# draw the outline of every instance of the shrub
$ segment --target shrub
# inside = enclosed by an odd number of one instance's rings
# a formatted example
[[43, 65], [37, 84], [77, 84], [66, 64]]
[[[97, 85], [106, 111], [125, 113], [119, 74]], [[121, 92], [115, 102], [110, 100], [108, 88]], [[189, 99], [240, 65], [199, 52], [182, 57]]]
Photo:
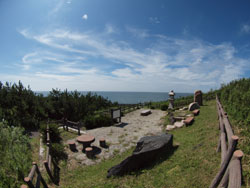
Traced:
[[155, 109], [155, 106], [152, 106], [151, 104], [150, 109]]
[[85, 118], [84, 124], [87, 130], [88, 129], [92, 129], [96, 128], [101, 127], [111, 126], [113, 123], [113, 119], [112, 121], [111, 117], [102, 115], [90, 116], [90, 115]]
[[[56, 124], [49, 124], [50, 136], [50, 141], [53, 143], [60, 143], [62, 139], [61, 138], [59, 128], [58, 130], [59, 126]], [[40, 131], [42, 134], [42, 139], [44, 144], [48, 143], [47, 142], [47, 125], [45, 122], [43, 125], [42, 123], [40, 127]]]
[[7, 126], [2, 123], [0, 123], [0, 166], [1, 164], [0, 173], [0, 187], [19, 187], [22, 182], [23, 178], [27, 175], [32, 165], [30, 148], [29, 139], [26, 135], [22, 134], [24, 133], [24, 129], [17, 127], [13, 127]]
[[168, 109], [168, 105], [166, 104], [162, 104], [161, 106], [161, 110], [164, 111], [166, 111]]

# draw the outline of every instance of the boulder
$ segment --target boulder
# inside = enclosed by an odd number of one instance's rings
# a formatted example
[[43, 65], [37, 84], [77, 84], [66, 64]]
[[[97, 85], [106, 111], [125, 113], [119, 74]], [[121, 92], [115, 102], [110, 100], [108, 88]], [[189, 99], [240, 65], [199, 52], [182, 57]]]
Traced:
[[162, 134], [162, 135], [142, 137], [138, 142], [136, 147], [131, 156], [130, 156], [124, 160], [119, 164], [112, 167], [108, 170], [108, 174], [107, 177], [116, 176], [121, 176], [130, 172], [138, 170], [147, 166], [151, 164], [161, 155], [159, 154], [165, 154], [170, 153], [173, 148], [173, 135], [169, 134]]
[[174, 126], [178, 128], [180, 128], [184, 126], [184, 121], [179, 121], [181, 122], [175, 122]]
[[190, 103], [189, 106], [188, 110], [191, 111], [196, 110], [194, 109], [199, 109], [200, 107], [198, 103], [196, 102], [192, 102], [194, 103]]
[[170, 131], [176, 128], [175, 125], [167, 125], [166, 130], [166, 131]]

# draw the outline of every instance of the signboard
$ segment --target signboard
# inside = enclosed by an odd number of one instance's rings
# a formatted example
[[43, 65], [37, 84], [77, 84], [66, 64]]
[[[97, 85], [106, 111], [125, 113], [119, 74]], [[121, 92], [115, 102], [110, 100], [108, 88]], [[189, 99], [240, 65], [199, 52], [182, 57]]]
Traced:
[[114, 112], [112, 114], [112, 118], [114, 119], [122, 117], [121, 116], [121, 109], [116, 109], [111, 111]]

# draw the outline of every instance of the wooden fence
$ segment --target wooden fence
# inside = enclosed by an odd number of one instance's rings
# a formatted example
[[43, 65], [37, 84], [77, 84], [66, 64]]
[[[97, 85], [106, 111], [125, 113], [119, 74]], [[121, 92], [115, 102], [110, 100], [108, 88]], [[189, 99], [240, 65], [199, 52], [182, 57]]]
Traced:
[[47, 173], [50, 179], [54, 184], [58, 185], [59, 181], [59, 171], [60, 169], [53, 158], [52, 154], [51, 153], [51, 144], [50, 135], [49, 124], [47, 124], [47, 138], [46, 153], [46, 157], [44, 162], [43, 162]]
[[[39, 188], [41, 183], [42, 183], [42, 184], [44, 188], [48, 188], [47, 184], [42, 176], [40, 171], [35, 161], [34, 163], [33, 161], [32, 166], [32, 167], [30, 171], [28, 176], [24, 178], [24, 182], [28, 185], [21, 185], [21, 188], [28, 188], [26, 187], [33, 188], [37, 187]], [[33, 182], [34, 179], [34, 184]]]
[[216, 97], [217, 109], [219, 122], [219, 126], [220, 134], [219, 141], [217, 149], [217, 152], [221, 151], [221, 163], [219, 171], [213, 180], [210, 185], [210, 188], [222, 187], [235, 188], [240, 188], [241, 186], [242, 180], [241, 163], [241, 159], [243, 156], [243, 152], [240, 150], [236, 150], [237, 145], [238, 141], [238, 136], [234, 135], [233, 131], [226, 112], [224, 110], [217, 96]]
[[[58, 185], [59, 181], [59, 172], [60, 168], [58, 167], [51, 154], [51, 142], [50, 138], [49, 121], [47, 124], [46, 135], [46, 139], [47, 143], [46, 148], [46, 157], [44, 162], [43, 162], [47, 173], [51, 181], [56, 185]], [[33, 161], [31, 170], [28, 176], [24, 178], [24, 181], [27, 185], [22, 185], [21, 184], [21, 188], [27, 188], [27, 186], [28, 185], [29, 188], [40, 188], [40, 186], [41, 182], [44, 188], [48, 188], [48, 186], [41, 174], [41, 173], [35, 161], [34, 163]], [[36, 177], [36, 181], [34, 183], [32, 182], [34, 178], [35, 177]]]

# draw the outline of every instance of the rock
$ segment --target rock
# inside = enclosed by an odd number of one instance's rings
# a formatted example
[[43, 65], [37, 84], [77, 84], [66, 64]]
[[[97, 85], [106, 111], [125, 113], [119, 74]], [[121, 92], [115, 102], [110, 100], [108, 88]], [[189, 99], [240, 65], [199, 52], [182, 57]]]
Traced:
[[84, 154], [80, 154], [76, 156], [76, 160], [82, 161], [86, 159], [86, 155]]
[[173, 125], [175, 121], [174, 116], [174, 115], [171, 111], [169, 114], [168, 120], [169, 119], [170, 124]]
[[175, 125], [167, 125], [166, 130], [167, 131], [173, 130], [175, 127], [176, 129]]
[[185, 110], [188, 110], [188, 107], [184, 107], [181, 109]]
[[119, 164], [114, 166], [108, 170], [108, 174], [107, 177], [116, 176], [121, 176], [128, 173], [145, 167], [149, 165], [157, 159], [160, 155], [161, 154], [166, 152], [170, 152], [173, 147], [173, 135], [169, 134], [163, 134], [161, 135], [153, 136], [149, 136], [143, 137], [139, 140], [135, 149], [133, 152], [133, 154], [124, 160]]
[[189, 106], [188, 110], [191, 111], [196, 110], [194, 109], [199, 109], [200, 107], [198, 103], [196, 102], [192, 102], [194, 103], [190, 103]]
[[194, 102], [197, 102], [201, 107], [203, 105], [202, 96], [202, 91], [201, 90], [197, 90], [196, 92], [195, 90], [194, 98]]
[[175, 122], [174, 126], [178, 128], [180, 128], [184, 126], [184, 121], [180, 121], [182, 122]]
[[180, 120], [178, 121], [183, 120], [186, 118], [184, 117], [174, 117], [175, 120]]

